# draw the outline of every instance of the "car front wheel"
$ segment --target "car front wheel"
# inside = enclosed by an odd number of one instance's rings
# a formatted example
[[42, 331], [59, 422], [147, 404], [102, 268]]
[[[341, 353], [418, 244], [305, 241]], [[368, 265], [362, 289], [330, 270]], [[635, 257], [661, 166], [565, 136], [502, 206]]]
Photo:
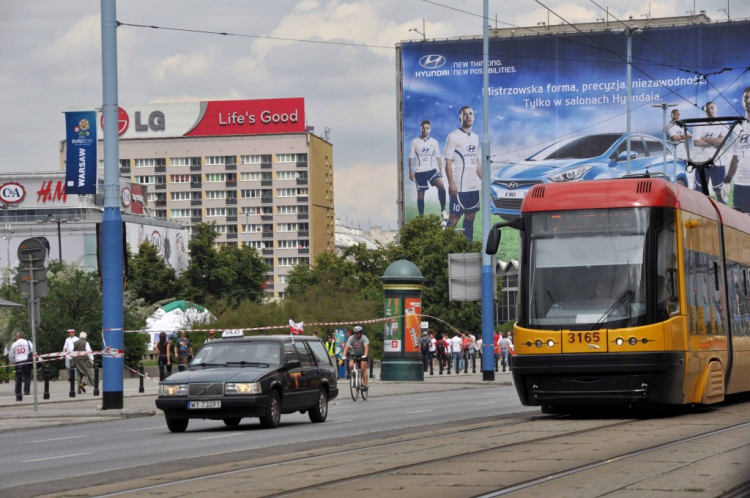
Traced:
[[263, 428], [277, 428], [280, 422], [281, 408], [281, 401], [277, 390], [272, 390], [271, 395], [271, 401], [268, 408], [263, 416], [260, 417], [260, 423]]
[[316, 403], [310, 410], [309, 413], [310, 420], [314, 423], [320, 423], [325, 421], [327, 417], [328, 409], [328, 397], [325, 389], [321, 389]]
[[171, 432], [175, 433], [179, 433], [183, 432], [187, 429], [189, 421], [188, 419], [174, 419], [166, 418], [167, 427]]

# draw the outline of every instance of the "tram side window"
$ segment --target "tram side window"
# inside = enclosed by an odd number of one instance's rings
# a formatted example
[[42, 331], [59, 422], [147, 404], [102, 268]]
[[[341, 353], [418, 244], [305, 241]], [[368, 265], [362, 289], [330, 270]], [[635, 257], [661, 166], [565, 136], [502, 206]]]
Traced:
[[687, 291], [689, 329], [691, 334], [702, 335], [721, 335], [725, 333], [723, 321], [723, 306], [721, 292], [716, 289], [716, 279], [721, 277], [715, 273], [719, 265], [719, 258], [703, 253], [686, 250], [684, 255], [686, 272], [685, 281]]
[[657, 272], [656, 281], [657, 287], [656, 291], [657, 303], [657, 308], [659, 315], [658, 319], [663, 320], [680, 313], [679, 309], [677, 267], [676, 239], [675, 226], [674, 221], [670, 221], [657, 231]]
[[746, 313], [746, 299], [743, 295], [743, 281], [742, 281], [744, 270], [741, 270], [739, 263], [728, 262], [727, 267], [727, 280], [729, 287], [729, 313], [732, 332], [733, 336], [748, 335], [745, 317]]

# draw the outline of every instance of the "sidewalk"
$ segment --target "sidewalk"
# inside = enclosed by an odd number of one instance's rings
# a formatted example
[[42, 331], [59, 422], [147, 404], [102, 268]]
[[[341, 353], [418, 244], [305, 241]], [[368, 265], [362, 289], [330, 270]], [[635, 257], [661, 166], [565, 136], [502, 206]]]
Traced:
[[[21, 402], [16, 401], [14, 380], [8, 383], [0, 383], [0, 433], [12, 430], [69, 425], [90, 421], [116, 420], [128, 418], [155, 416], [162, 413], [155, 408], [154, 400], [158, 392], [158, 383], [148, 378], [144, 378], [144, 393], [139, 393], [140, 378], [123, 378], [124, 408], [120, 410], [101, 410], [101, 396], [102, 384], [99, 385], [100, 396], [93, 396], [93, 386], [86, 386], [87, 394], [76, 394], [74, 398], [69, 397], [70, 382], [58, 380], [49, 382], [50, 400], [43, 400], [44, 381], [38, 381], [37, 411], [33, 410], [34, 400], [34, 386], [32, 382], [31, 396], [24, 396]], [[369, 394], [374, 398], [385, 396], [444, 391], [447, 386], [461, 385], [468, 389], [477, 389], [500, 386], [512, 386], [512, 375], [508, 372], [495, 373], [495, 381], [483, 382], [481, 373], [455, 374], [441, 374], [437, 371], [431, 376], [426, 372], [424, 382], [414, 381], [395, 381], [385, 382], [379, 380], [379, 369], [374, 369], [375, 378], [368, 379], [372, 388]], [[348, 385], [346, 379], [339, 379], [340, 396], [334, 403], [348, 395]]]

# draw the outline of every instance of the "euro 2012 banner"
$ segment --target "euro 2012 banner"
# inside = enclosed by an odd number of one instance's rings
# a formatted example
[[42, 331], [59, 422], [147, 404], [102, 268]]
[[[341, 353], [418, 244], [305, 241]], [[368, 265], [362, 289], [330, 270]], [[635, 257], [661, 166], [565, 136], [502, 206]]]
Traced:
[[96, 194], [98, 160], [97, 162], [97, 146], [96, 115], [94, 111], [65, 112], [66, 124], [66, 180], [65, 184], [66, 194]]
[[[474, 240], [481, 240], [481, 210], [490, 208], [494, 222], [518, 218], [524, 198], [535, 184], [615, 178], [627, 175], [626, 133], [627, 129], [627, 36], [602, 26], [602, 30], [584, 33], [548, 34], [516, 28], [512, 36], [490, 38], [489, 63], [489, 130], [491, 178], [481, 178], [481, 148], [483, 128], [482, 61], [482, 38], [405, 43], [400, 48], [402, 115], [402, 221], [407, 222], [419, 215], [436, 214]], [[660, 175], [697, 189], [693, 169], [686, 168], [687, 144], [691, 160], [704, 160], [716, 152], [716, 139], [728, 134], [726, 125], [688, 127], [687, 140], [683, 129], [672, 125], [673, 120], [706, 117], [750, 116], [750, 73], [741, 40], [750, 40], [750, 21], [645, 28], [632, 36], [631, 174]], [[720, 201], [750, 213], [750, 126], [739, 126], [720, 151], [716, 169], [708, 172], [709, 191]], [[518, 234], [510, 230], [498, 255], [501, 260], [517, 259], [518, 244], [505, 242]], [[491, 206], [483, 206], [479, 192], [483, 181], [491, 182]]]

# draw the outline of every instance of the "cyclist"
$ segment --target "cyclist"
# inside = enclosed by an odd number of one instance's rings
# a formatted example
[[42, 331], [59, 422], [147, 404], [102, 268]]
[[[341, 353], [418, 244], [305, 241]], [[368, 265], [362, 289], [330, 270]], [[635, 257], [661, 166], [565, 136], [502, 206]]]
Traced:
[[[362, 327], [357, 325], [353, 329], [353, 333], [347, 341], [343, 354], [344, 357], [350, 358], [349, 365], [350, 372], [354, 367], [354, 362], [358, 357], [364, 385], [362, 389], [367, 392], [368, 388], [368, 378], [366, 374], [367, 366], [367, 356], [369, 352], [369, 340], [363, 333]], [[351, 350], [351, 357], [347, 356]]]

